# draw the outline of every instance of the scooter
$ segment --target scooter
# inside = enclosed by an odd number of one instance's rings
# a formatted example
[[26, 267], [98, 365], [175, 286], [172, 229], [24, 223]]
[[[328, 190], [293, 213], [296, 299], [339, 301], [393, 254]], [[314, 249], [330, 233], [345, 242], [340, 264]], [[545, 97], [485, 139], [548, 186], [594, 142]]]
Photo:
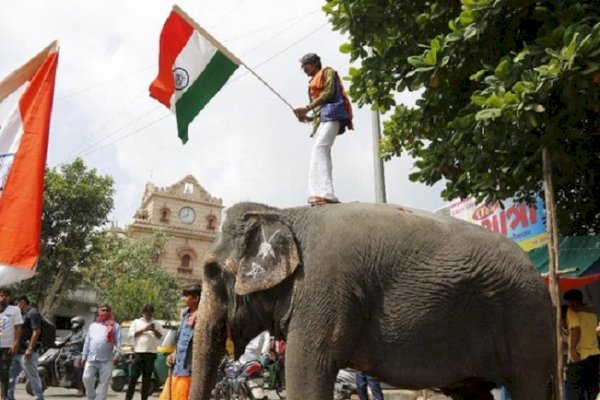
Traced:
[[[170, 325], [165, 326], [166, 331], [161, 345], [157, 347], [157, 356], [155, 362], [149, 390], [149, 395], [162, 388], [168, 377], [168, 370], [166, 362], [166, 357], [176, 349], [172, 343], [176, 334], [176, 329]], [[132, 350], [120, 355], [112, 370], [111, 389], [116, 392], [124, 391], [130, 380], [130, 368], [135, 354]]]
[[[38, 372], [41, 380], [43, 391], [50, 387], [60, 387], [77, 389], [75, 375], [74, 363], [75, 359], [70, 350], [70, 346], [66, 346], [59, 348], [51, 348], [45, 351], [38, 359]], [[28, 394], [33, 395], [30, 382], [26, 382], [26, 390]]]

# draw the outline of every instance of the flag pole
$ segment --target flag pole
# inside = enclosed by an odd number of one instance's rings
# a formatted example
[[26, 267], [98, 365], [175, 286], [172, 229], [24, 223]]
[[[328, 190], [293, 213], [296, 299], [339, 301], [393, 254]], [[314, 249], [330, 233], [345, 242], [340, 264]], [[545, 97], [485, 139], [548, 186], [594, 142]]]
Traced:
[[179, 6], [175, 5], [173, 7], [173, 11], [180, 15], [185, 20], [189, 23], [203, 36], [213, 45], [223, 53], [227, 57], [236, 64], [241, 65], [244, 67], [262, 83], [280, 99], [293, 111], [294, 107], [286, 100], [273, 88], [252, 69], [237, 57], [222, 44], [210, 34], [195, 21], [184, 11]]

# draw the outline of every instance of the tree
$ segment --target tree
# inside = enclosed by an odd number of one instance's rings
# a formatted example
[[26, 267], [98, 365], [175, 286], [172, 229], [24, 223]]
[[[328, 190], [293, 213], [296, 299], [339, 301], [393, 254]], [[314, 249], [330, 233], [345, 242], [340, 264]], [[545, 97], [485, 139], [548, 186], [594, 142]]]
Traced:
[[[323, 10], [330, 15], [334, 29], [350, 33], [350, 40], [340, 47], [354, 60], [362, 59], [361, 67], [350, 69], [350, 95], [359, 105], [372, 104], [383, 112], [394, 109], [390, 119], [384, 125], [382, 154], [386, 159], [406, 152], [417, 160], [410, 179], [431, 185], [442, 180], [446, 182], [442, 196], [448, 200], [473, 196], [478, 200], [490, 202], [510, 198], [531, 201], [542, 192], [542, 149], [547, 147], [552, 162], [559, 228], [562, 234], [594, 234], [600, 231], [600, 118], [600, 11], [595, 0], [480, 0], [446, 1], [328, 0]], [[415, 108], [395, 104], [394, 94], [405, 89], [424, 91]]]
[[131, 320], [140, 316], [140, 311], [145, 304], [152, 304], [155, 308], [155, 316], [166, 319], [172, 319], [177, 317], [177, 309], [180, 304], [179, 297], [179, 286], [176, 278], [165, 270], [157, 261], [164, 248], [167, 238], [163, 232], [157, 232], [148, 237], [129, 237], [115, 229], [105, 231], [99, 241], [100, 248], [95, 261], [83, 274], [84, 282], [98, 291], [101, 301], [105, 301], [111, 304], [115, 316], [120, 320]]
[[108, 220], [108, 215], [113, 207], [113, 181], [111, 177], [98, 175], [95, 169], [88, 169], [80, 158], [71, 163], [59, 167], [46, 170], [43, 213], [42, 217], [41, 252], [34, 278], [22, 282], [17, 285], [16, 291], [28, 294], [37, 304], [42, 314], [51, 317], [70, 291], [77, 288], [81, 278], [81, 272], [86, 269], [98, 250], [98, 239], [102, 227]]

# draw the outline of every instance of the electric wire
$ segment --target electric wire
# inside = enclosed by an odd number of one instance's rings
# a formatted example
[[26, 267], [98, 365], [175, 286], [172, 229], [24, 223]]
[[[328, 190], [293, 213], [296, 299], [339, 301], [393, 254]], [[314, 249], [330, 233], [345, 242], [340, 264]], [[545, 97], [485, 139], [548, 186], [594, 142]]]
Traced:
[[162, 105], [156, 105], [155, 107], [133, 120], [115, 130], [110, 132], [94, 142], [82, 150], [74, 154], [73, 159], [79, 156], [83, 157], [88, 151], [113, 136], [117, 133], [132, 125], [137, 122], [141, 120], [147, 116], [161, 109], [162, 109]]
[[248, 32], [243, 34], [228, 38], [222, 40], [222, 42], [226, 43], [234, 41], [239, 39], [243, 39], [253, 35], [264, 31], [281, 25], [300, 18], [303, 19], [306, 17], [314, 14], [320, 12], [320, 10], [315, 10], [308, 13], [284, 20], [277, 23], [259, 28], [253, 31]]
[[121, 114], [126, 110], [130, 108], [133, 103], [139, 98], [146, 94], [147, 90], [143, 90], [138, 92], [138, 93], [124, 102], [122, 107], [120, 108], [103, 122], [92, 134], [88, 136], [84, 143], [80, 144], [72, 153], [72, 154], [68, 159], [76, 157], [79, 152], [85, 149], [90, 146], [90, 141], [94, 140], [97, 134], [104, 131], [108, 124], [112, 122]]
[[94, 153], [104, 148], [112, 145], [138, 133], [147, 128], [151, 126], [172, 115], [170, 112], [158, 118], [145, 125], [144, 125], [129, 133], [101, 146], [91, 150], [81, 155], [82, 158]]

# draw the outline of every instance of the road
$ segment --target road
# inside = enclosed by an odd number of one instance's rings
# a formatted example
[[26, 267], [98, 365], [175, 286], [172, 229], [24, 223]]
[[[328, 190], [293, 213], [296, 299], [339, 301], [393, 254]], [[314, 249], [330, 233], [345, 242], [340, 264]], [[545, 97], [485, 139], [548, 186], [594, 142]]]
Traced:
[[[75, 397], [76, 390], [72, 389], [58, 388], [53, 387], [47, 389], [44, 393], [45, 400], [80, 399]], [[390, 390], [384, 390], [384, 395], [386, 400], [402, 400], [425, 399], [422, 396], [422, 392], [416, 392], [400, 390]], [[26, 393], [24, 384], [18, 384], [16, 389], [15, 400], [30, 400], [33, 398]], [[108, 399], [111, 400], [123, 400], [125, 395], [123, 391], [119, 393], [109, 390]], [[428, 400], [438, 400], [447, 399], [446, 397], [439, 395], [434, 395], [430, 392], [427, 396]], [[158, 400], [161, 392], [157, 391], [149, 398], [152, 400]], [[269, 397], [269, 400], [276, 400], [279, 398], [273, 393], [268, 393]], [[133, 400], [138, 400], [140, 399], [138, 391], [136, 393]], [[86, 398], [80, 398], [83, 400]]]

